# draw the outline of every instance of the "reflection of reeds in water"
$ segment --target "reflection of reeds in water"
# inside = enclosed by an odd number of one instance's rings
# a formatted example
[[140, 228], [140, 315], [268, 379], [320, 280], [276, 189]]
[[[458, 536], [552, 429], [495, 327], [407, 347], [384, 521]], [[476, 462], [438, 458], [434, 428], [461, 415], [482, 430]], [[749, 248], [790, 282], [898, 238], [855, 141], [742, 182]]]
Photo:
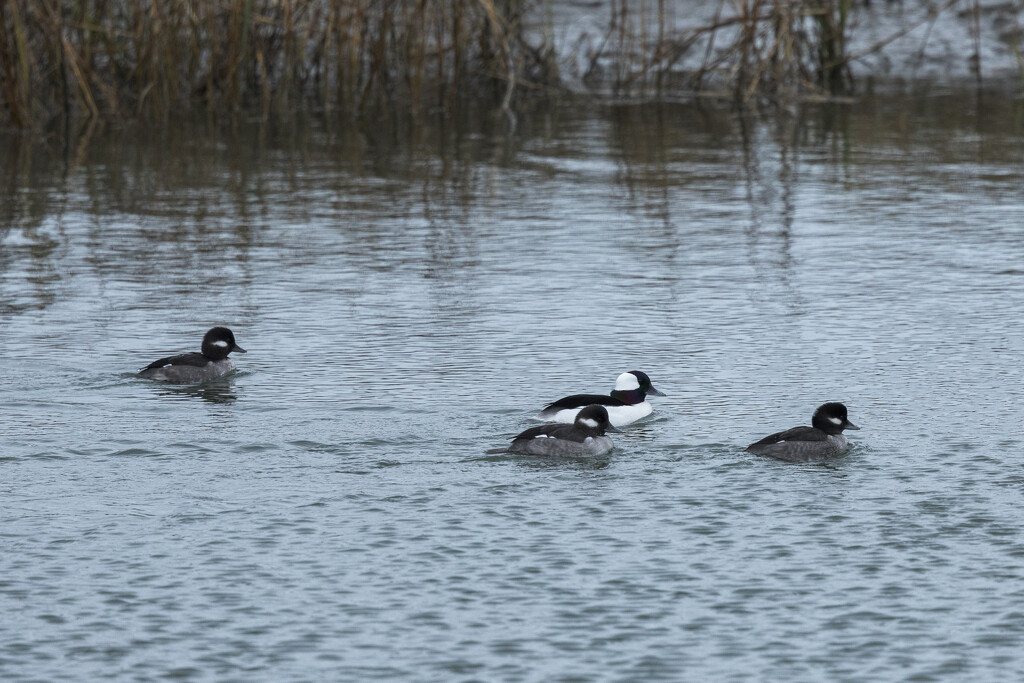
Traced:
[[[422, 112], [446, 110], [465, 97], [492, 102], [494, 107], [511, 111], [521, 93], [558, 91], [566, 81], [550, 21], [550, 0], [3, 0], [0, 5], [0, 110], [16, 126], [41, 125], [63, 114], [84, 114], [96, 117], [167, 116], [186, 107], [201, 107], [218, 114], [252, 109], [265, 114], [299, 107], [364, 114], [382, 110]], [[851, 89], [847, 43], [854, 0], [721, 0], [713, 20], [705, 26], [675, 27], [686, 6], [667, 0], [612, 0], [603, 44], [582, 58], [590, 61], [581, 82], [591, 89], [625, 96], [708, 91], [728, 92], [741, 101], [764, 96], [781, 99], [810, 94], [841, 94]]]

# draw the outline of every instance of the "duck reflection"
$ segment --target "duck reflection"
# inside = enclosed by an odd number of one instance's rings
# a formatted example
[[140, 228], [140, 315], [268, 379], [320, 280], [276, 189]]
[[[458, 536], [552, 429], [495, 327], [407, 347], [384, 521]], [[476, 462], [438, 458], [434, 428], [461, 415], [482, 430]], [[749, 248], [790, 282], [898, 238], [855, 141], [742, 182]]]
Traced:
[[232, 377], [223, 377], [218, 379], [195, 385], [179, 385], [151, 384], [152, 387], [162, 395], [173, 398], [197, 398], [210, 403], [219, 404], [230, 404], [237, 400], [237, 396]]

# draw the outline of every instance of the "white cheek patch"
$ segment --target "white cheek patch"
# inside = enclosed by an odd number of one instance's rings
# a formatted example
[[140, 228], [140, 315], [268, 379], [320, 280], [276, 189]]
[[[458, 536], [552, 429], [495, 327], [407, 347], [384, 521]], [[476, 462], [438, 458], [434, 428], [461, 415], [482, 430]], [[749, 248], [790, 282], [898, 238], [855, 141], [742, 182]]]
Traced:
[[838, 426], [842, 424], [843, 422], [840, 418], [834, 417], [829, 417], [828, 420], [832, 423]]
[[636, 376], [629, 373], [623, 373], [616, 379], [615, 390], [620, 391], [634, 390], [639, 389], [640, 385]]
[[591, 428], [597, 428], [598, 424], [595, 420], [588, 418], [581, 419], [581, 423]]
[[219, 340], [215, 342], [213, 342], [213, 345], [218, 347], [225, 348], [229, 347], [229, 343], [223, 340]]

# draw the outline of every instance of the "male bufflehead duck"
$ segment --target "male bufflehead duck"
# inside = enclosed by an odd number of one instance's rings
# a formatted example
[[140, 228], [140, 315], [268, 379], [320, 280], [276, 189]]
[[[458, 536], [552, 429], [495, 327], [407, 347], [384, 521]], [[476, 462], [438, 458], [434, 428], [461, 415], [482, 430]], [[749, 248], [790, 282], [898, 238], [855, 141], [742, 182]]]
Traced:
[[624, 426], [649, 415], [653, 409], [646, 399], [647, 394], [664, 397], [664, 393], [654, 388], [648, 375], [640, 371], [629, 371], [618, 376], [614, 390], [608, 395], [593, 395], [585, 394], [569, 396], [549, 404], [536, 417], [541, 420], [565, 423], [572, 423], [580, 409], [591, 404], [603, 405], [607, 410], [611, 424], [615, 426]]
[[230, 352], [247, 353], [237, 345], [232, 331], [225, 327], [214, 327], [205, 334], [200, 353], [192, 352], [160, 359], [140, 370], [139, 375], [144, 378], [173, 383], [191, 384], [205, 381], [222, 376], [234, 368], [234, 364], [228, 357]]
[[857, 430], [861, 429], [848, 420], [846, 407], [841, 403], [832, 402], [821, 405], [814, 413], [811, 427], [801, 426], [770, 435], [747, 447], [748, 452], [789, 462], [808, 462], [827, 458], [840, 454], [848, 445], [848, 440], [842, 433], [844, 429]]
[[580, 410], [573, 424], [557, 424], [536, 426], [526, 430], [514, 438], [510, 446], [505, 449], [494, 449], [488, 453], [512, 453], [547, 456], [600, 456], [612, 450], [613, 442], [604, 432], [620, 432], [609, 421], [608, 412], [602, 405], [589, 405]]

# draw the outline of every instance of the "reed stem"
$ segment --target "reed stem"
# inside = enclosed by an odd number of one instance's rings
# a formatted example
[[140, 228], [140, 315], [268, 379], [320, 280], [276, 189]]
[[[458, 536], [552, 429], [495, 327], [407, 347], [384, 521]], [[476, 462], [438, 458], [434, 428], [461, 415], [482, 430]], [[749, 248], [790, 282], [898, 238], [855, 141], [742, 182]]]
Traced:
[[[351, 115], [369, 115], [381, 111], [421, 113], [452, 110], [459, 99], [482, 101], [514, 119], [514, 111], [534, 93], [569, 92], [549, 16], [551, 0], [13, 0], [0, 0], [0, 123], [22, 127], [47, 126], [54, 117], [89, 116], [103, 119], [149, 115], [160, 117], [203, 107], [214, 116], [252, 109], [264, 116], [301, 106]], [[848, 50], [855, 0], [719, 0], [710, 25], [676, 29], [676, 4], [666, 0], [611, 0], [603, 42], [591, 54], [582, 80], [596, 93], [666, 97], [681, 91], [729, 90], [740, 103], [817, 95], [845, 95], [853, 90], [849, 64], [901, 37], [913, 27], [896, 28], [892, 37], [856, 54]], [[974, 0], [968, 17], [980, 84], [980, 4]], [[946, 0], [930, 17], [960, 1]]]

